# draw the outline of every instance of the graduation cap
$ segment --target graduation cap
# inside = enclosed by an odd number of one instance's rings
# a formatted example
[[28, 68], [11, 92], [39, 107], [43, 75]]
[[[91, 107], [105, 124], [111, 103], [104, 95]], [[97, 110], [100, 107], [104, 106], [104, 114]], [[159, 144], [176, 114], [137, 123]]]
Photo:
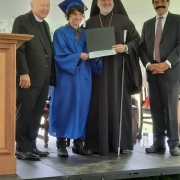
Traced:
[[85, 27], [85, 12], [87, 9], [87, 8], [83, 2], [81, 1], [83, 0], [64, 0], [63, 2], [58, 5], [62, 11], [66, 14], [66, 13], [70, 7], [75, 6], [80, 6], [84, 8], [84, 22], [83, 27]]
[[[114, 5], [113, 12], [124, 15], [128, 17], [128, 15], [121, 1], [122, 0], [112, 0], [114, 1]], [[94, 16], [98, 14], [99, 14], [100, 10], [98, 6], [97, 5], [97, 0], [92, 0], [91, 10], [90, 13], [90, 17]]]

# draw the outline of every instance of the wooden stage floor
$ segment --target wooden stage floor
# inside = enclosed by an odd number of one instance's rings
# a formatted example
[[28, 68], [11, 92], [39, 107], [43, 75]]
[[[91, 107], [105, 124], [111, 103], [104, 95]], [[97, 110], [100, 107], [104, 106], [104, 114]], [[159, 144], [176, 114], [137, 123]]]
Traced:
[[49, 157], [41, 158], [41, 161], [31, 161], [17, 160], [17, 175], [0, 176], [0, 180], [19, 180], [23, 179], [28, 180], [32, 179], [43, 180], [111, 180], [128, 179], [140, 177], [157, 176], [173, 174], [180, 174], [180, 157], [174, 157], [170, 155], [168, 147], [165, 154], [145, 154], [144, 150], [145, 148], [140, 144], [142, 143], [137, 143], [134, 148], [134, 151], [130, 152], [126, 155], [117, 156], [117, 154], [111, 154], [107, 156], [103, 156], [97, 155], [86, 156], [76, 155], [71, 152], [71, 148], [68, 148], [69, 154], [69, 158], [58, 158], [56, 152], [55, 139], [50, 138], [49, 147], [48, 149], [44, 148], [43, 145], [42, 140], [38, 140], [38, 148], [41, 150], [47, 150], [51, 153]]

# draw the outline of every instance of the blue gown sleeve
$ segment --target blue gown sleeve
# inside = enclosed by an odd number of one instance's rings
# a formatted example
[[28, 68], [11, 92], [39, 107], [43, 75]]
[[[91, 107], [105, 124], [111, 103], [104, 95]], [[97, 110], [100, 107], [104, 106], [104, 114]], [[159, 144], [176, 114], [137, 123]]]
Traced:
[[76, 74], [77, 70], [80, 66], [81, 62], [80, 57], [81, 53], [75, 53], [71, 52], [68, 46], [74, 46], [74, 45], [70, 40], [67, 45], [66, 43], [63, 36], [62, 32], [60, 30], [56, 30], [54, 34], [53, 40], [53, 44], [55, 56], [55, 59], [57, 67], [58, 67], [71, 74]]
[[90, 59], [90, 64], [92, 73], [95, 74], [101, 74], [102, 70], [102, 58], [97, 59], [99, 60], [95, 59]]

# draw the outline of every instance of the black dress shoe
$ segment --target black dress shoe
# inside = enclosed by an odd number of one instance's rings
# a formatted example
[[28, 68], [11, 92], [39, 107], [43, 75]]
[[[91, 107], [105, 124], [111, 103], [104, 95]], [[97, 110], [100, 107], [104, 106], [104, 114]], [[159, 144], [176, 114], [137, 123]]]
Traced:
[[62, 147], [64, 148], [59, 148], [57, 151], [58, 158], [59, 157], [68, 157], [68, 152], [66, 148], [67, 147]]
[[166, 148], [165, 146], [159, 146], [154, 145], [150, 146], [150, 147], [145, 149], [146, 153], [160, 153], [158, 152], [162, 153], [165, 152]]
[[43, 151], [39, 151], [37, 148], [33, 148], [32, 151], [32, 153], [40, 156], [41, 157], [45, 157], [49, 155], [49, 152], [44, 151], [43, 153]]
[[170, 149], [170, 152], [172, 156], [180, 156], [180, 151], [179, 147], [174, 147]]
[[87, 149], [86, 150], [84, 146], [79, 146], [73, 145], [72, 150], [73, 153], [83, 155], [91, 155], [92, 154], [91, 150]]
[[24, 152], [16, 151], [16, 153], [15, 154], [18, 159], [27, 160], [40, 160], [40, 156], [32, 153], [33, 152]]
[[120, 154], [127, 154], [127, 152], [128, 154], [127, 149], [120, 149]]

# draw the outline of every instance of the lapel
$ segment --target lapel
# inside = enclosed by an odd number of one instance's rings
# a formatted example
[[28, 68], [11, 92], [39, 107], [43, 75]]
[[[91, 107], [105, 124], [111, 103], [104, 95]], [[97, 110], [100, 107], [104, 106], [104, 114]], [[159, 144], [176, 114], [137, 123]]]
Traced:
[[164, 26], [162, 34], [161, 41], [162, 43], [163, 38], [164, 38], [167, 31], [171, 23], [171, 13], [168, 13], [168, 15]]
[[153, 51], [155, 40], [155, 27], [156, 17], [155, 17], [153, 18], [152, 18], [147, 28], [148, 28], [149, 32], [150, 31], [148, 36], [150, 36], [148, 37], [153, 39], [149, 42], [152, 42], [151, 46]]
[[156, 17], [154, 17], [150, 23], [150, 28], [151, 26], [150, 30], [150, 34], [151, 32], [150, 36], [153, 37], [153, 41], [155, 38], [155, 29]]
[[29, 13], [29, 16], [31, 20], [32, 24], [34, 27], [36, 31], [43, 46], [46, 52], [47, 53], [48, 53], [46, 48], [45, 44], [41, 35], [41, 33], [38, 26], [37, 22], [31, 10]]
[[48, 35], [48, 37], [52, 51], [53, 51], [53, 49], [51, 37], [50, 33], [49, 28], [46, 22], [44, 22], [45, 28]]

